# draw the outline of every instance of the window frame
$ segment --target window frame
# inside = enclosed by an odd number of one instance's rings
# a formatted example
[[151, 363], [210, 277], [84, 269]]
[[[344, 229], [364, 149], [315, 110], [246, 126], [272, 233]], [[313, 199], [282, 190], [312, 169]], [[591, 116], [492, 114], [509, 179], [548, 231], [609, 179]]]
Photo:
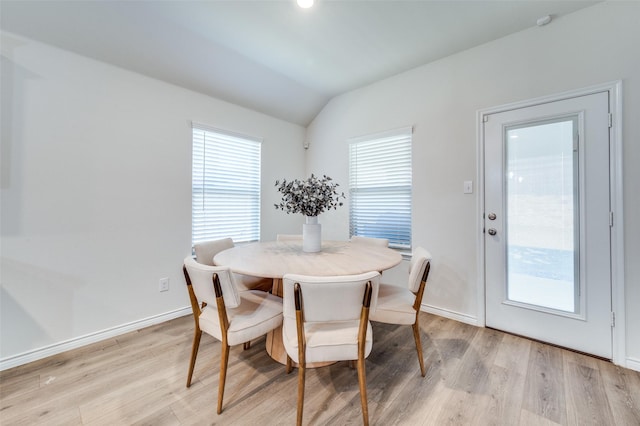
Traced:
[[192, 146], [191, 159], [191, 181], [192, 201], [191, 210], [192, 226], [191, 236], [192, 246], [201, 242], [230, 237], [237, 243], [259, 241], [261, 230], [261, 186], [262, 138], [255, 137], [225, 130], [198, 123], [192, 122], [191, 142]]
[[[389, 239], [389, 247], [410, 254], [412, 247], [412, 149], [413, 127], [403, 127], [386, 131], [348, 139], [349, 147], [349, 237], [360, 236]], [[374, 218], [383, 216], [385, 214], [390, 215], [392, 220], [380, 223]], [[358, 165], [358, 156], [362, 164]], [[373, 207], [367, 209], [367, 204]]]

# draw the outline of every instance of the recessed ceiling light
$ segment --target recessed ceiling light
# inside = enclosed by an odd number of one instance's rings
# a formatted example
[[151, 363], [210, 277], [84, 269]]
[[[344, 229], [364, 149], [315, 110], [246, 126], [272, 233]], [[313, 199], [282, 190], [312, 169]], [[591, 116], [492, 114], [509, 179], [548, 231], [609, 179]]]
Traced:
[[314, 2], [314, 0], [297, 0], [297, 4], [302, 8], [309, 8], [313, 6]]

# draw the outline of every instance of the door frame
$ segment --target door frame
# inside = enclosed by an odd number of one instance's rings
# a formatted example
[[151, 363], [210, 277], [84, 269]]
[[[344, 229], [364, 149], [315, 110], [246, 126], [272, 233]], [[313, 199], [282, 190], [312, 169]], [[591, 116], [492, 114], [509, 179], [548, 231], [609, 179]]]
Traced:
[[618, 80], [571, 91], [502, 105], [477, 111], [476, 121], [477, 125], [477, 143], [476, 148], [477, 170], [476, 219], [477, 236], [476, 240], [477, 254], [477, 326], [486, 327], [486, 303], [485, 299], [486, 285], [485, 256], [484, 240], [485, 236], [484, 229], [485, 195], [484, 191], [485, 183], [484, 157], [485, 145], [483, 125], [484, 117], [488, 115], [567, 99], [605, 91], [609, 91], [609, 104], [611, 119], [609, 132], [610, 138], [610, 209], [612, 213], [611, 242], [611, 309], [613, 314], [612, 345], [613, 363], [626, 367], [626, 346], [624, 256], [623, 186], [622, 123], [622, 81]]

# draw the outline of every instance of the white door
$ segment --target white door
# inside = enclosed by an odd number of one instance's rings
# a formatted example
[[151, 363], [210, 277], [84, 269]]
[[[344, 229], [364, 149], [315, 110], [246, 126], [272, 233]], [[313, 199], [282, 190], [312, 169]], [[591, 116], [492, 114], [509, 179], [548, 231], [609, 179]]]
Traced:
[[610, 223], [609, 146], [609, 99], [608, 91], [486, 115], [484, 119], [485, 220], [486, 326], [495, 328], [610, 359], [612, 354]]

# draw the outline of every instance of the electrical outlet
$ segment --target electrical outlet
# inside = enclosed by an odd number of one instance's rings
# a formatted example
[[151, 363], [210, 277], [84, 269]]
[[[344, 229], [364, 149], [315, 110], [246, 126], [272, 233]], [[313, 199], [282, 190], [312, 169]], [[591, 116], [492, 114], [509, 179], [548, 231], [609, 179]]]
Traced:
[[164, 292], [169, 290], [169, 279], [168, 277], [166, 278], [161, 278], [159, 281], [159, 292]]

